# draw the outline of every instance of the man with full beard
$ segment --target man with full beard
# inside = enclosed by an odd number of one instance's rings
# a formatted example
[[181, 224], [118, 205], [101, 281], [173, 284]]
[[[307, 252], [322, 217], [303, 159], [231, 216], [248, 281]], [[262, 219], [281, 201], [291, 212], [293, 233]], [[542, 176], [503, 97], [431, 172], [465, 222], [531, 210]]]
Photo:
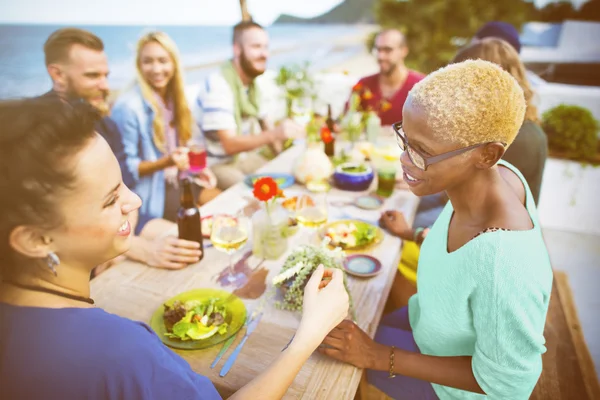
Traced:
[[132, 176], [125, 167], [125, 154], [120, 133], [113, 121], [108, 117], [109, 107], [107, 101], [109, 93], [108, 79], [109, 68], [102, 40], [91, 32], [76, 28], [63, 28], [51, 33], [44, 45], [44, 50], [46, 67], [53, 84], [52, 90], [45, 95], [57, 95], [67, 100], [75, 100], [79, 99], [89, 102], [105, 117], [96, 124], [96, 130], [108, 143], [119, 161], [123, 176], [123, 182], [130, 188], [134, 181]]
[[363, 110], [371, 110], [376, 112], [384, 126], [390, 126], [394, 123], [402, 120], [402, 110], [409, 92], [416, 83], [423, 79], [424, 75], [408, 69], [404, 64], [404, 60], [408, 53], [408, 49], [404, 35], [396, 29], [388, 29], [379, 33], [375, 40], [374, 52], [380, 69], [379, 73], [362, 78], [353, 88], [353, 92], [360, 96], [360, 105]]
[[206, 139], [209, 165], [216, 176], [219, 188], [224, 190], [244, 179], [246, 175], [252, 173], [266, 163], [267, 159], [260, 154], [260, 150], [269, 147], [276, 151], [281, 150], [284, 141], [302, 136], [303, 130], [299, 125], [290, 120], [285, 120], [274, 128], [267, 122], [265, 112], [261, 109], [259, 87], [254, 80], [265, 72], [268, 55], [268, 34], [258, 23], [245, 21], [235, 25], [233, 32], [233, 59], [226, 62], [202, 84], [196, 103], [196, 120]]

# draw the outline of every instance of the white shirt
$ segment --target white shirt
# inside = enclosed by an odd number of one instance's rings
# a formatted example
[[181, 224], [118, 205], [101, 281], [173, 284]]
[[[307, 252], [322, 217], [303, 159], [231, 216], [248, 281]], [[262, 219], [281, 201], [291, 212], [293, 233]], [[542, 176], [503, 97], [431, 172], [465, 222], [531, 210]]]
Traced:
[[[234, 115], [234, 96], [231, 88], [220, 71], [216, 71], [208, 76], [201, 86], [195, 102], [193, 111], [196, 121], [206, 140], [208, 163], [210, 165], [225, 163], [232, 161], [233, 157], [226, 154], [216, 132], [223, 130], [232, 131], [235, 136], [237, 133], [237, 127]], [[261, 132], [260, 125], [256, 118], [243, 118], [241, 130], [242, 135], [256, 134]], [[262, 106], [258, 114], [262, 116]]]

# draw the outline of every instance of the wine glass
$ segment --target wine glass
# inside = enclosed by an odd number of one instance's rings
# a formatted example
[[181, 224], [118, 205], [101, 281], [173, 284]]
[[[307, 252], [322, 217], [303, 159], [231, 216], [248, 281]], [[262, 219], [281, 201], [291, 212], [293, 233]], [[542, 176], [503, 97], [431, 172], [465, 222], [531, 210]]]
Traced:
[[210, 240], [216, 249], [229, 255], [229, 268], [226, 274], [220, 276], [226, 279], [226, 281], [235, 286], [236, 280], [236, 273], [234, 269], [233, 256], [239, 250], [246, 244], [249, 234], [249, 223], [248, 218], [241, 213], [237, 213], [236, 215], [220, 214], [213, 216], [213, 222]]
[[296, 220], [303, 226], [309, 228], [317, 228], [323, 225], [327, 222], [328, 214], [327, 209], [326, 194], [313, 194], [311, 195], [301, 195], [297, 201], [296, 210]]

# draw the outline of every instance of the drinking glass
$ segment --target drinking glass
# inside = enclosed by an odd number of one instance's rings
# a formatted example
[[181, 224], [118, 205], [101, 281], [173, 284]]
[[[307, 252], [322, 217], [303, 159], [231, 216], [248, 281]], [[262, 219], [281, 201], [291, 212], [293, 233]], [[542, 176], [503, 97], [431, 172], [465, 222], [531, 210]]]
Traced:
[[296, 207], [296, 218], [300, 225], [309, 228], [317, 228], [325, 224], [328, 218], [328, 214], [326, 198], [326, 194], [313, 194], [311, 195], [303, 195], [299, 197]]
[[188, 154], [190, 167], [190, 171], [192, 174], [197, 173], [201, 171], [206, 168], [207, 158], [207, 154], [206, 149], [204, 145], [200, 140], [193, 139], [188, 142], [189, 153]]
[[239, 250], [244, 247], [248, 239], [249, 231], [249, 220], [241, 213], [237, 213], [236, 215], [220, 214], [213, 216], [213, 222], [210, 240], [216, 249], [229, 255], [229, 268], [227, 273], [223, 276], [230, 284], [234, 284], [236, 280], [236, 274], [234, 269], [233, 256]]

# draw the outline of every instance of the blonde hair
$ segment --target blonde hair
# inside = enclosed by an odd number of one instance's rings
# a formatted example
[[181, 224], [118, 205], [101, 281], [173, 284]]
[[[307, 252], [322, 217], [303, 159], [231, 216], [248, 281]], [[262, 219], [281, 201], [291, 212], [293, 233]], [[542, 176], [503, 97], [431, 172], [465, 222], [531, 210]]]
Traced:
[[436, 135], [443, 141], [457, 143], [466, 146], [480, 143], [501, 142], [507, 145], [511, 144], [523, 123], [525, 111], [525, 102], [523, 91], [514, 78], [496, 64], [480, 60], [471, 60], [449, 65], [432, 73], [415, 85], [409, 94], [408, 103], [426, 113], [427, 123]]
[[537, 108], [533, 103], [534, 92], [531, 87], [527, 79], [525, 67], [521, 61], [519, 55], [513, 47], [507, 42], [501, 39], [489, 37], [479, 40], [459, 51], [454, 58], [452, 62], [456, 63], [470, 59], [474, 60], [479, 59], [492, 62], [500, 66], [515, 78], [523, 90], [527, 107], [524, 119], [539, 123], [538, 112]]
[[154, 112], [153, 127], [153, 136], [154, 142], [158, 149], [164, 152], [166, 148], [166, 142], [163, 116], [153, 89], [143, 76], [141, 70], [141, 53], [145, 45], [151, 42], [155, 42], [162, 46], [167, 52], [171, 58], [174, 65], [174, 74], [169, 83], [167, 89], [167, 95], [173, 100], [174, 110], [174, 121], [180, 143], [185, 143], [192, 137], [193, 121], [192, 116], [186, 99], [184, 82], [179, 53], [176, 45], [172, 39], [164, 32], [152, 32], [145, 35], [138, 41], [136, 61], [137, 79], [142, 95], [149, 104]]

